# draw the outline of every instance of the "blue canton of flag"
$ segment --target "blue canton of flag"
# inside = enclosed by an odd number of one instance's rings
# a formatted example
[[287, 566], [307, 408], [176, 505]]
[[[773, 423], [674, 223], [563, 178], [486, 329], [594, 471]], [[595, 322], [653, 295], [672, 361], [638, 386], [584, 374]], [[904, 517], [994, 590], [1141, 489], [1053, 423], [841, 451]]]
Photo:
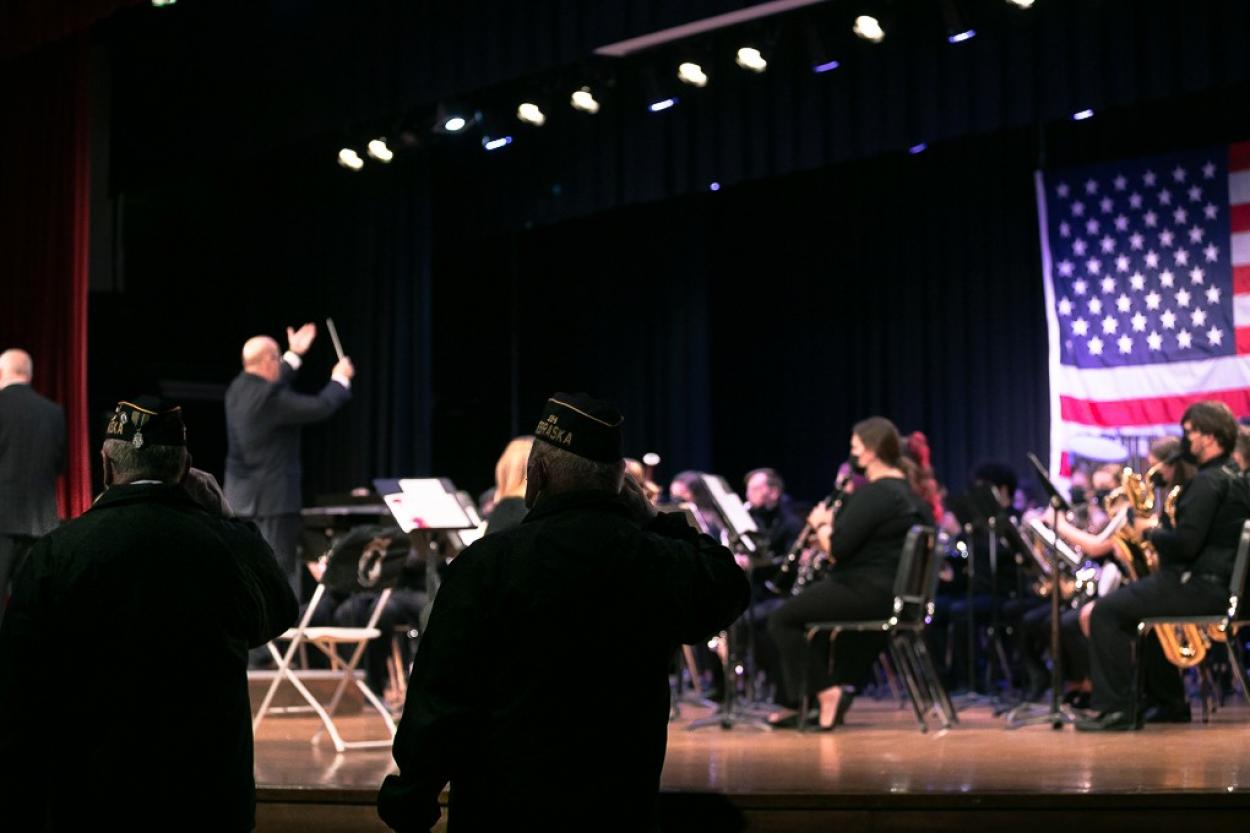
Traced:
[[1069, 170], [1045, 178], [1046, 221], [1061, 364], [1081, 368], [1107, 368], [1187, 361], [1232, 355], [1237, 351], [1233, 314], [1233, 275], [1230, 248], [1228, 149], [1220, 147]]

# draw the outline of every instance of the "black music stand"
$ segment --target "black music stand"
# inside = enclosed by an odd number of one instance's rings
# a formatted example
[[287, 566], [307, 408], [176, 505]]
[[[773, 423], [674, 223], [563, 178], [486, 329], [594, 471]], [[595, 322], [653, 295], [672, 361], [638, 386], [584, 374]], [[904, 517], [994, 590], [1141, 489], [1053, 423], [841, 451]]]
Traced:
[[1070, 505], [1050, 479], [1046, 468], [1031, 451], [1027, 456], [1049, 498], [1049, 502], [1054, 514], [1050, 527], [1051, 539], [1048, 543], [1051, 585], [1050, 593], [1051, 605], [1051, 660], [1052, 694], [1050, 708], [1043, 713], [1033, 704], [1022, 704], [1008, 714], [1006, 728], [1015, 729], [1024, 726], [1050, 724], [1053, 729], [1060, 730], [1067, 724], [1076, 722], [1076, 715], [1062, 703], [1062, 683], [1060, 618], [1061, 575], [1057, 528], [1057, 516], [1059, 512], [1070, 510]]
[[[774, 728], [761, 714], [761, 708], [753, 701], [754, 651], [754, 627], [753, 604], [749, 604], [746, 611], [747, 641], [746, 654], [740, 667], [735, 661], [735, 647], [732, 635], [738, 622], [732, 624], [723, 632], [726, 643], [722, 661], [723, 669], [723, 700], [719, 713], [692, 721], [686, 728], [691, 731], [710, 726], [718, 726], [727, 731], [739, 725], [766, 730]], [[737, 494], [732, 491], [724, 479], [716, 475], [702, 474], [702, 479], [713, 500], [713, 506], [728, 539], [729, 546], [736, 554], [755, 555], [758, 548], [753, 536], [758, 534], [758, 528]], [[737, 670], [743, 668], [749, 700], [743, 703], [737, 696]], [[748, 570], [748, 582], [751, 577]]]

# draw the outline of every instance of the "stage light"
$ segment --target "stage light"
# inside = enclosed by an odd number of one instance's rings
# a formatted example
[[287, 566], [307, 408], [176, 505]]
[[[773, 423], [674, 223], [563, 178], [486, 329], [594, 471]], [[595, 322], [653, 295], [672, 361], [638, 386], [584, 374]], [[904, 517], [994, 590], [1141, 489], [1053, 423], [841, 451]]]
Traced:
[[922, 142], [912, 146], [908, 150], [909, 154], [916, 155], [924, 152], [927, 148], [927, 144]]
[[857, 36], [874, 43], [879, 43], [885, 38], [885, 33], [878, 19], [869, 15], [860, 15], [855, 20], [852, 30]]
[[595, 99], [589, 87], [583, 87], [572, 93], [570, 102], [573, 108], [589, 114], [595, 114], [599, 112], [600, 106], [599, 102]]
[[151, 0], [151, 5], [156, 8], [162, 8], [174, 5], [178, 0]]
[[715, 182], [710, 183], [709, 190], [715, 192], [719, 191], [721, 187], [719, 182]]
[[381, 138], [377, 138], [369, 142], [367, 146], [367, 152], [369, 156], [378, 161], [385, 163], [390, 162], [394, 157], [394, 155], [387, 145], [385, 139]]
[[975, 29], [967, 29], [948, 35], [948, 42], [952, 44], [960, 43], [972, 39], [976, 34]]
[[343, 148], [338, 153], [338, 163], [349, 170], [358, 171], [363, 168], [364, 163], [355, 150], [348, 148]]
[[737, 52], [736, 63], [742, 68], [753, 72], [760, 73], [764, 72], [767, 67], [767, 62], [758, 49], [751, 47], [742, 47]]
[[486, 151], [491, 151], [503, 148], [512, 143], [512, 136], [503, 136], [501, 137], [492, 138], [488, 137], [483, 139], [483, 146]]
[[1021, 9], [1030, 9], [1034, 4], [1035, 0], [1008, 0], [1009, 3]]
[[976, 30], [972, 27], [964, 13], [958, 0], [942, 0], [942, 10], [948, 41], [951, 44], [961, 43], [972, 39], [976, 34]]
[[654, 113], [663, 111], [672, 108], [677, 104], [679, 99], [675, 97], [669, 97], [652, 102], [648, 105], [648, 109]]
[[813, 65], [812, 69], [814, 73], [824, 73], [838, 68], [840, 65], [839, 61], [835, 60], [831, 60], [826, 62]]
[[1085, 120], [1093, 117], [1094, 113], [1093, 109], [1085, 109], [1072, 114], [1072, 119], [1078, 121]]
[[448, 132], [455, 133], [464, 129], [467, 125], [466, 119], [457, 115], [446, 119], [443, 124], [443, 129]]
[[701, 88], [706, 86], [708, 82], [708, 78], [699, 64], [691, 62], [684, 62], [679, 65], [677, 75], [678, 79], [689, 85]]
[[520, 104], [517, 110], [517, 117], [520, 121], [535, 126], [541, 126], [546, 122], [546, 117], [538, 105], [531, 102], [527, 102]]

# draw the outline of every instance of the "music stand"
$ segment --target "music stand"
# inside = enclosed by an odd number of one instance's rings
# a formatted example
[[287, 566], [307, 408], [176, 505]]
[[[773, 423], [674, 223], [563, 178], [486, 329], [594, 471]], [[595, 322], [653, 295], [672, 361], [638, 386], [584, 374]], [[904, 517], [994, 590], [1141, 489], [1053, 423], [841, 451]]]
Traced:
[[1052, 692], [1050, 708], [1042, 713], [1032, 704], [1022, 704], [1008, 714], [1006, 728], [1014, 729], [1030, 725], [1051, 724], [1053, 729], [1061, 730], [1065, 724], [1075, 722], [1076, 716], [1063, 705], [1061, 691], [1062, 685], [1060, 615], [1061, 578], [1057, 528], [1058, 512], [1070, 510], [1070, 505], [1051, 480], [1045, 467], [1031, 451], [1027, 456], [1048, 496], [1053, 513], [1048, 544], [1051, 582], [1051, 670]]
[[[759, 548], [752, 536], [759, 534], [758, 527], [738, 496], [722, 477], [702, 473], [701, 477], [713, 501], [713, 508], [719, 519], [727, 537], [729, 546], [736, 554], [755, 555]], [[724, 633], [726, 648], [723, 657], [723, 702], [719, 714], [695, 720], [687, 726], [688, 731], [718, 724], [725, 731], [739, 725], [767, 730], [774, 728], [758, 714], [759, 710], [752, 702], [742, 703], [736, 696], [737, 680], [733, 634], [734, 628], [733, 623]], [[748, 696], [753, 698], [754, 652], [754, 619], [752, 611], [753, 604], [749, 604], [746, 611], [747, 649], [743, 664]]]

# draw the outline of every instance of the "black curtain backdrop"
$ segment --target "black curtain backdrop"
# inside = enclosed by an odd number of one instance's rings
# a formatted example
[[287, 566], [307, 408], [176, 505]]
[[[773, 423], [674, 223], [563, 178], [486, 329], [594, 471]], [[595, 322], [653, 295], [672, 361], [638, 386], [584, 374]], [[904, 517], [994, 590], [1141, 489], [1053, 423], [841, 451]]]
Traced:
[[[1005, 16], [1006, 3], [984, 4], [1001, 22], [958, 49], [901, 31], [878, 50], [852, 43], [845, 71], [821, 80], [784, 61], [760, 79], [716, 69], [719, 82], [661, 117], [618, 106], [590, 120], [561, 107], [545, 129], [496, 154], [482, 153], [478, 135], [431, 143], [355, 175], [332, 165], [343, 134], [403, 87], [413, 97], [564, 61], [603, 32], [578, 23], [583, 4], [536, 4], [533, 16], [441, 17], [437, 49], [403, 59], [425, 67], [409, 78], [390, 65], [392, 87], [377, 87], [370, 68], [401, 40], [376, 34], [337, 53], [319, 15], [266, 18], [228, 60], [216, 49], [220, 20], [145, 16], [143, 28], [115, 32], [114, 185], [119, 194], [120, 289], [93, 300], [96, 400], [160, 380], [214, 384], [181, 388], [201, 398], [207, 467], [219, 471], [224, 445], [219, 399], [245, 336], [333, 313], [362, 372], [356, 401], [344, 415], [308, 434], [308, 494], [342, 489], [381, 473], [447, 474], [475, 492], [489, 485], [494, 461], [511, 435], [528, 432], [543, 398], [555, 390], [584, 389], [617, 400], [628, 416], [628, 450], [663, 454], [662, 477], [684, 467], [712, 468], [736, 480], [753, 465], [777, 465], [804, 497], [824, 493], [856, 419], [877, 412], [930, 434], [939, 476], [957, 490], [976, 460], [1046, 450], [1046, 356], [1032, 171], [1250, 136], [1250, 10], [1240, 3], [1086, 3], [1051, 0], [1025, 18]], [[652, 28], [641, 3], [623, 3], [610, 30], [623, 36]], [[303, 378], [320, 382], [331, 363], [325, 342]], [[147, 352], [121, 352], [138, 331], [152, 334]], [[1069, 113], [1091, 105], [1098, 116], [1075, 124]], [[341, 58], [340, 77], [311, 90]], [[621, 75], [615, 96], [628, 96], [632, 76]], [[469, 45], [488, 58], [478, 67], [464, 54]], [[920, 139], [931, 147], [916, 157], [903, 150]], [[272, 46], [268, 65], [252, 53]]]
[[326, 382], [336, 357], [323, 319], [333, 316], [346, 350], [357, 366], [352, 402], [334, 418], [305, 430], [306, 497], [368, 485], [371, 477], [398, 476], [430, 469], [431, 311], [426, 167], [417, 160], [400, 163], [389, 178], [357, 183], [324, 174], [323, 169], [298, 158], [274, 158], [244, 170], [226, 171], [123, 198], [120, 203], [122, 281], [118, 291], [92, 294], [93, 408], [99, 416], [119, 397], [156, 389], [185, 404], [188, 415], [189, 444], [197, 465], [220, 475], [224, 469], [225, 445], [223, 398], [226, 384], [239, 370], [241, 344], [253, 334], [272, 334], [285, 349], [285, 326], [314, 321], [319, 334], [299, 376], [297, 387], [313, 392]]

